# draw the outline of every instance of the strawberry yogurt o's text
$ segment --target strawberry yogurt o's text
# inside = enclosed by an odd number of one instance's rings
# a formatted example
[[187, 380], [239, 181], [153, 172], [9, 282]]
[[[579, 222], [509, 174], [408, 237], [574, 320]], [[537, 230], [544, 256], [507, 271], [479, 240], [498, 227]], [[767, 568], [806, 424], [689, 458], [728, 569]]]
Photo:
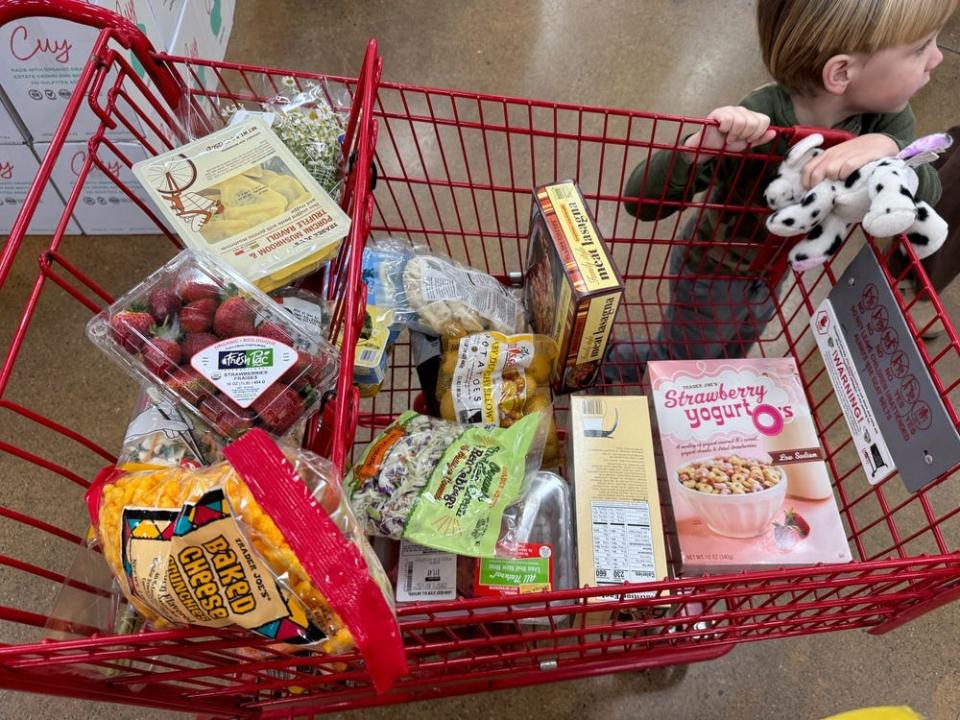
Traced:
[[767, 388], [761, 385], [755, 385], [730, 388], [721, 383], [714, 388], [706, 391], [689, 392], [683, 389], [669, 389], [664, 394], [664, 406], [669, 409], [682, 408], [691, 429], [697, 430], [702, 426], [711, 424], [717, 427], [722, 427], [729, 421], [733, 421], [741, 418], [751, 420], [756, 428], [765, 434], [777, 434], [785, 418], [793, 418], [793, 406], [785, 405], [776, 408], [764, 402], [767, 395]]
[[732, 388], [728, 388], [721, 382], [716, 389], [708, 391], [701, 391], [692, 393], [682, 389], [669, 389], [664, 394], [664, 406], [671, 409], [681, 407], [710, 404], [718, 402], [735, 400], [750, 401], [756, 404], [762, 404], [766, 396], [766, 388], [761, 385], [747, 386]]

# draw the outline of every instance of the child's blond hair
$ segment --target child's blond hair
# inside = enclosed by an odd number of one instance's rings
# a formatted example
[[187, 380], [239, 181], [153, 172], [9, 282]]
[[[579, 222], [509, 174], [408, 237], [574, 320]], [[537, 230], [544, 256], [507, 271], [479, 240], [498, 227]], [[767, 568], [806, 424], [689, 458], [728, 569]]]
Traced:
[[880, 50], [918, 41], [943, 27], [960, 0], [757, 0], [757, 22], [764, 63], [775, 80], [789, 91], [809, 95], [822, 90], [822, 70], [828, 60], [838, 54], [872, 54]]

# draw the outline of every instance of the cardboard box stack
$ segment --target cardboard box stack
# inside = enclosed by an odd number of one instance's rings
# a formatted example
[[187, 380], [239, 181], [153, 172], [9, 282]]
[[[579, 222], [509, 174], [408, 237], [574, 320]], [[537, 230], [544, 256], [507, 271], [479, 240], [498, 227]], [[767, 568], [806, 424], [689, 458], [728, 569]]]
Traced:
[[[109, 175], [116, 175], [126, 188], [130, 190], [151, 209], [155, 207], [129, 167], [109, 150], [104, 149], [97, 155], [106, 167], [106, 172], [94, 165], [87, 176], [72, 215], [84, 234], [90, 235], [143, 234], [157, 233], [157, 226], [150, 218], [114, 181]], [[54, 166], [52, 177], [54, 186], [62, 192], [65, 200], [77, 182], [88, 155], [87, 143], [67, 143], [64, 146]], [[142, 146], [133, 142], [117, 144], [117, 150], [134, 164], [148, 157]], [[43, 157], [49, 147], [48, 143], [36, 143], [35, 148], [39, 157]]]
[[[0, 27], [0, 151], [6, 163], [17, 161], [18, 173], [28, 166], [28, 158], [41, 159], [64, 113], [99, 33], [96, 29], [58, 19], [32, 17]], [[135, 23], [157, 49], [173, 54], [222, 61], [232, 29], [235, 0], [87, 0], [92, 4], [108, 9]], [[71, 223], [72, 232], [124, 234], [155, 232], [157, 227], [101, 172], [87, 179], [81, 200], [91, 204], [86, 210], [76, 207], [75, 215], [88, 216], [86, 222]], [[50, 192], [59, 196], [60, 208], [73, 189], [75, 175], [69, 172], [72, 160], [82, 150], [100, 122], [84, 100], [67, 138], [68, 142], [58, 160]], [[17, 213], [5, 205], [18, 193], [3, 185], [4, 212], [0, 217], [0, 234], [8, 232]], [[125, 58], [149, 88], [152, 84], [136, 57], [125, 50]], [[130, 143], [136, 139], [122, 126], [108, 132], [113, 142]], [[148, 125], [127, 112], [150, 144], [158, 140]], [[30, 230], [34, 232], [47, 232], [48, 223], [36, 218]], [[204, 71], [203, 84], [208, 88], [216, 85], [216, 74]], [[141, 147], [128, 147], [133, 161], [140, 160], [146, 151]], [[148, 102], [133, 96], [134, 104], [152, 111]], [[129, 80], [124, 87], [136, 92]]]
[[[0, 232], [0, 236], [9, 233], [39, 168], [39, 163], [28, 144], [15, 144], [0, 145]], [[38, 234], [50, 234], [55, 230], [64, 212], [64, 204], [52, 184], [45, 189], [27, 232]], [[80, 234], [80, 229], [72, 219], [65, 230], [69, 234]]]

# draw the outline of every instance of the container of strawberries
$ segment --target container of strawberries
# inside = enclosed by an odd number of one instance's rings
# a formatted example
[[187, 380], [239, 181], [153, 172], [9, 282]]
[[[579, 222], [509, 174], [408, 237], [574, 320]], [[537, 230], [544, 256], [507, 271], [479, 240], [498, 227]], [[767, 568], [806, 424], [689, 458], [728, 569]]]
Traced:
[[194, 414], [203, 417], [225, 440], [234, 438], [257, 426], [276, 436], [285, 436], [300, 426], [336, 380], [340, 357], [336, 348], [231, 269], [206, 254], [185, 250], [88, 322], [88, 337], [136, 378], [153, 385]]

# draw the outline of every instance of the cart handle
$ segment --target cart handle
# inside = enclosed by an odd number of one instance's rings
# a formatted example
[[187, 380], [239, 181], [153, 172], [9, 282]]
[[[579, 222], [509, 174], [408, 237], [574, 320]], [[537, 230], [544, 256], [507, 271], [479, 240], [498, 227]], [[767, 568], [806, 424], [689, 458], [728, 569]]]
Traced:
[[789, 128], [785, 128], [782, 135], [791, 146], [811, 135], [818, 133], [824, 137], [823, 147], [830, 147], [854, 138], [856, 135], [844, 130], [829, 129], [810, 126], [797, 125]]
[[112, 37], [124, 48], [132, 51], [154, 82], [171, 108], [176, 108], [182, 93], [180, 84], [170, 69], [156, 60], [153, 46], [136, 25], [129, 20], [104, 8], [76, 0], [0, 0], [0, 26], [19, 19], [36, 16], [57, 18], [74, 22], [102, 30], [110, 29]]

